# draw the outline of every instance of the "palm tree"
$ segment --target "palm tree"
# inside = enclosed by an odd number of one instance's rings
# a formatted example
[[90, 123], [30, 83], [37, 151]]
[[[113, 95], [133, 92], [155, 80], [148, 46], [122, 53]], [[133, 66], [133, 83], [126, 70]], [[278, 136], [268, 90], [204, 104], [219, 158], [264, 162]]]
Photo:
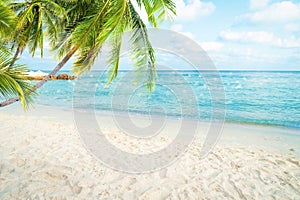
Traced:
[[17, 22], [15, 34], [13, 44], [13, 48], [16, 47], [15, 54], [11, 63], [10, 67], [14, 66], [15, 61], [22, 52], [27, 47], [30, 53], [34, 56], [37, 49], [40, 48], [40, 56], [43, 57], [44, 49], [44, 41], [45, 35], [49, 41], [53, 43], [57, 39], [63, 25], [66, 20], [66, 13], [63, 7], [51, 0], [31, 0], [29, 1], [19, 2], [10, 4], [10, 7], [14, 10], [17, 15]]
[[[40, 87], [48, 81], [51, 76], [56, 74], [72, 56], [76, 53], [76, 60], [73, 66], [73, 71], [79, 75], [90, 70], [104, 43], [109, 40], [113, 45], [108, 62], [112, 66], [110, 78], [110, 82], [117, 76], [122, 38], [122, 34], [128, 30], [132, 30], [132, 34], [130, 39], [133, 58], [138, 69], [143, 68], [148, 73], [147, 84], [150, 90], [154, 88], [155, 74], [155, 53], [148, 38], [146, 26], [140, 17], [132, 3], [132, 0], [115, 0], [97, 1], [81, 0], [74, 1], [67, 1], [66, 4], [70, 9], [73, 3], [87, 3], [89, 6], [83, 8], [87, 11], [77, 13], [84, 13], [84, 16], [72, 15], [72, 9], [68, 14], [70, 17], [68, 25], [65, 33], [56, 45], [57, 53], [62, 59], [54, 69], [41, 81], [32, 88], [32, 91]], [[136, 0], [139, 7], [144, 7], [148, 15], [149, 22], [155, 27], [157, 26], [157, 21], [162, 20], [166, 17], [175, 13], [175, 4], [170, 0], [155, 0], [151, 1], [145, 0]], [[19, 98], [14, 98], [4, 102], [0, 103], [0, 107], [16, 102]], [[78, 9], [82, 11], [82, 7]]]
[[[0, 48], [0, 98], [8, 98], [18, 96], [19, 99], [24, 108], [28, 108], [28, 103], [31, 102], [31, 95], [25, 95], [33, 86], [27, 82], [23, 80], [22, 75], [26, 72], [26, 68], [21, 65], [15, 65], [13, 69], [8, 68], [11, 62], [10, 52], [5, 44], [1, 43]], [[13, 11], [1, 0], [0, 1], [0, 35], [1, 39], [5, 42], [9, 38], [10, 34], [15, 28], [15, 16]]]

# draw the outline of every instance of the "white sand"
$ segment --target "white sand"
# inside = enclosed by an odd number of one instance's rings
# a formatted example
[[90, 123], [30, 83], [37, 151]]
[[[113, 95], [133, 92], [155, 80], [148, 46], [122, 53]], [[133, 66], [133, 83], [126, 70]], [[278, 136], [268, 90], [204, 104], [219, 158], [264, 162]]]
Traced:
[[[113, 199], [300, 199], [300, 158], [299, 154], [300, 138], [299, 131], [285, 128], [230, 124], [226, 124], [222, 138], [212, 152], [202, 160], [198, 159], [201, 145], [201, 137], [195, 140], [191, 147], [177, 162], [165, 169], [158, 172], [143, 174], [129, 174], [116, 171], [106, 167], [85, 149], [74, 125], [71, 112], [39, 106], [35, 110], [25, 113], [15, 106], [0, 110], [0, 199]], [[105, 130], [112, 143], [131, 152], [145, 152], [158, 149], [167, 144], [171, 137], [157, 136], [153, 141], [141, 143], [107, 126]], [[106, 120], [100, 116], [100, 120]]]

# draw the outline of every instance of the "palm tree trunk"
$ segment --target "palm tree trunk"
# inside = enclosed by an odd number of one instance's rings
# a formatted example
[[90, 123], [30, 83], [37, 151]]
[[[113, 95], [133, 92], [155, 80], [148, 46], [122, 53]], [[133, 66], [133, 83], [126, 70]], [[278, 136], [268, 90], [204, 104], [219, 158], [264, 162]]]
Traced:
[[[26, 93], [26, 95], [28, 95], [45, 84], [50, 78], [52, 76], [56, 74], [66, 63], [74, 54], [78, 49], [78, 47], [76, 46], [72, 48], [68, 53], [60, 62], [51, 72], [35, 85], [33, 86], [31, 90]], [[20, 100], [20, 98], [19, 97], [16, 97], [9, 99], [0, 103], [0, 107], [3, 107], [11, 104], [16, 102]]]
[[20, 53], [20, 47], [18, 46], [16, 51], [9, 66], [9, 68], [12, 68]]

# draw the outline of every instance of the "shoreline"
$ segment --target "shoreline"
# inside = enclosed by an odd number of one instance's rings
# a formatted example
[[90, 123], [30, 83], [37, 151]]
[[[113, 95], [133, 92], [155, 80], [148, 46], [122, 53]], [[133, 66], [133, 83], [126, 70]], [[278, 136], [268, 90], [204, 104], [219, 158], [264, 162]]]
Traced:
[[[272, 127], [285, 130], [289, 130], [298, 131], [299, 133], [299, 134], [295, 134], [299, 136], [300, 136], [300, 131], [300, 126], [292, 126], [276, 124], [268, 123], [251, 122], [237, 121], [229, 120], [225, 120], [224, 123], [227, 124], [246, 126], [261, 127]], [[29, 111], [37, 108], [39, 109], [50, 110], [50, 109], [59, 111], [62, 110], [66, 112], [73, 112], [73, 107], [68, 106], [58, 105], [43, 104], [35, 103]], [[112, 111], [110, 110], [104, 110], [96, 109], [88, 108], [90, 109], [84, 108], [78, 108], [78, 110], [82, 110], [84, 112], [89, 111], [94, 112], [95, 110], [96, 115], [111, 115]], [[131, 115], [129, 116], [145, 117], [149, 116], [148, 115], [138, 112], [134, 112], [129, 114]], [[210, 121], [208, 120], [200, 120], [192, 118], [187, 117], [186, 119], [189, 121], [197, 121], [201, 123], [210, 123]], [[181, 118], [177, 116], [176, 116], [166, 116], [166, 118], [172, 120], [177, 120]], [[124, 116], [127, 112], [123, 111], [116, 111], [117, 115]], [[16, 105], [18, 105], [14, 107], [21, 107], [19, 108], [12, 108], [12, 110], [22, 110], [21, 106], [17, 103], [12, 106]], [[156, 118], [160, 118], [162, 117], [158, 114], [153, 114], [151, 115]], [[0, 108], [6, 112], [10, 112], [8, 108], [9, 107]]]
[[[277, 137], [283, 137], [282, 139], [289, 143], [287, 145], [292, 145], [294, 149], [297, 149], [297, 155], [300, 159], [300, 146], [296, 145], [300, 143], [300, 139], [299, 128], [278, 125], [274, 125], [250, 123], [225, 122], [224, 121], [223, 128], [219, 140], [216, 144], [221, 141], [233, 142], [237, 144], [249, 145], [249, 143], [242, 140], [240, 137], [255, 140], [260, 137], [261, 138], [269, 137], [273, 140]], [[9, 107], [5, 107], [0, 115], [4, 113], [13, 115], [30, 116], [46, 118], [52, 122], [59, 123], [65, 123], [68, 125], [73, 125], [77, 123], [74, 120], [74, 111], [72, 108], [60, 106], [41, 105], [37, 104], [28, 111], [24, 111], [19, 104], [15, 104]], [[112, 116], [112, 111], [107, 111], [95, 110], [96, 119], [98, 123], [102, 121], [100, 124], [104, 129], [108, 128], [114, 131], [118, 131], [119, 127], [114, 126], [107, 126], [107, 124], [114, 124], [115, 122]], [[169, 126], [176, 126], [177, 122], [181, 122], [179, 118], [162, 118], [158, 116], [154, 116], [154, 120], [164, 120], [170, 124], [164, 133], [166, 137], [174, 138], [174, 134], [172, 132], [178, 131]], [[193, 123], [197, 122], [202, 131], [195, 133], [196, 138], [204, 139], [211, 123], [206, 121], [186, 120]], [[146, 115], [136, 114], [130, 114], [130, 116], [133, 120], [137, 120], [143, 124], [147, 124], [149, 119]], [[289, 150], [280, 148], [280, 146], [276, 147], [274, 143], [270, 145], [277, 148], [271, 149], [281, 152], [289, 153]], [[77, 109], [76, 111], [82, 112], [84, 114], [90, 112], [94, 112], [92, 109], [88, 110], [84, 109]], [[116, 116], [121, 118], [126, 117], [122, 112], [117, 112]], [[258, 144], [263, 146], [262, 142], [258, 142], [252, 141], [254, 145]]]

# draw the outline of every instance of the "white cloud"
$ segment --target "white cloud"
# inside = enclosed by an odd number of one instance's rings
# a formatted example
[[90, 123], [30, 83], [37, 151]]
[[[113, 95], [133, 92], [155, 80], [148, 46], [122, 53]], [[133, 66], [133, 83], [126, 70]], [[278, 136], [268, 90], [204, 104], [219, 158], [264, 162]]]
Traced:
[[296, 53], [294, 49], [284, 48], [275, 48], [271, 46], [261, 45], [244, 45], [237, 43], [225, 43], [221, 50], [213, 52], [209, 52], [209, 55], [215, 64], [218, 68], [227, 69], [274, 69], [299, 69], [299, 54]]
[[264, 8], [268, 5], [269, 1], [270, 0], [250, 0], [250, 8], [251, 10], [255, 10]]
[[45, 50], [48, 51], [51, 49], [50, 44], [51, 43], [47, 40], [44, 40], [44, 45], [43, 45]]
[[[176, 10], [177, 14], [176, 16], [176, 20], [187, 21], [193, 20], [200, 16], [205, 16], [209, 15], [215, 11], [215, 6], [213, 3], [209, 2], [203, 2], [200, 0], [188, 0], [190, 1], [186, 2], [183, 0], [174, 0], [174, 1], [176, 5]], [[132, 3], [134, 7], [140, 16], [144, 23], [148, 24], [148, 17], [146, 12], [144, 8], [140, 9], [136, 1], [132, 1]]]
[[171, 26], [171, 30], [172, 30], [177, 32], [182, 31], [183, 26], [181, 25], [183, 24], [175, 24]]
[[279, 39], [279, 46], [282, 47], [288, 47], [286, 48], [293, 47], [300, 47], [300, 38], [290, 37], [289, 38]]
[[194, 39], [195, 37], [195, 35], [193, 33], [189, 32], [179, 32], [186, 36], [190, 38], [190, 39]]
[[132, 2], [134, 8], [136, 11], [140, 16], [142, 20], [145, 24], [148, 24], [148, 16], [146, 11], [143, 6], [142, 9], [139, 7], [136, 1], [131, 1], [131, 4]]
[[300, 24], [296, 23], [289, 23], [285, 25], [284, 28], [288, 31], [292, 32], [296, 32], [300, 31]]
[[177, 13], [177, 18], [175, 19], [185, 21], [193, 20], [200, 16], [206, 16], [212, 14], [215, 10], [216, 8], [214, 4], [210, 2], [203, 2], [199, 0], [189, 0], [187, 3], [183, 0], [175, 0], [176, 7]]
[[196, 38], [195, 37], [195, 35], [190, 32], [185, 31], [181, 31], [183, 30], [183, 25], [181, 24], [175, 24], [171, 26], [171, 30], [176, 31], [174, 32], [178, 32], [192, 39]]
[[262, 23], [267, 22], [271, 23], [273, 22], [277, 23], [280, 22], [282, 23], [300, 20], [300, 3], [294, 3], [290, 1], [281, 1], [283, 2], [278, 2], [270, 5], [266, 7], [266, 8], [253, 13], [247, 14], [244, 16], [245, 18], [250, 20], [250, 21], [259, 23], [262, 22]]
[[251, 32], [243, 32], [227, 31], [223, 31], [220, 33], [220, 37], [225, 40], [230, 41], [249, 42], [264, 43], [268, 43], [273, 42], [275, 38], [273, 34], [268, 32], [263, 31]]
[[206, 51], [218, 51], [222, 49], [223, 45], [222, 43], [216, 42], [201, 42], [199, 43], [202, 48]]
[[[206, 51], [216, 51], [220, 50], [223, 46], [223, 44], [218, 42], [199, 42], [199, 45]], [[186, 32], [182, 31], [183, 29], [183, 25], [181, 24], [175, 24], [171, 26], [171, 30], [178, 32], [186, 36], [192, 38], [190, 39], [195, 39], [195, 35], [190, 32]]]
[[288, 38], [281, 38], [277, 37], [272, 33], [264, 31], [242, 32], [227, 31], [223, 31], [220, 33], [220, 37], [225, 40], [228, 41], [246, 43], [256, 43], [269, 45], [274, 46], [287, 48], [296, 47], [300, 47], [300, 38], [297, 38], [292, 36]]

